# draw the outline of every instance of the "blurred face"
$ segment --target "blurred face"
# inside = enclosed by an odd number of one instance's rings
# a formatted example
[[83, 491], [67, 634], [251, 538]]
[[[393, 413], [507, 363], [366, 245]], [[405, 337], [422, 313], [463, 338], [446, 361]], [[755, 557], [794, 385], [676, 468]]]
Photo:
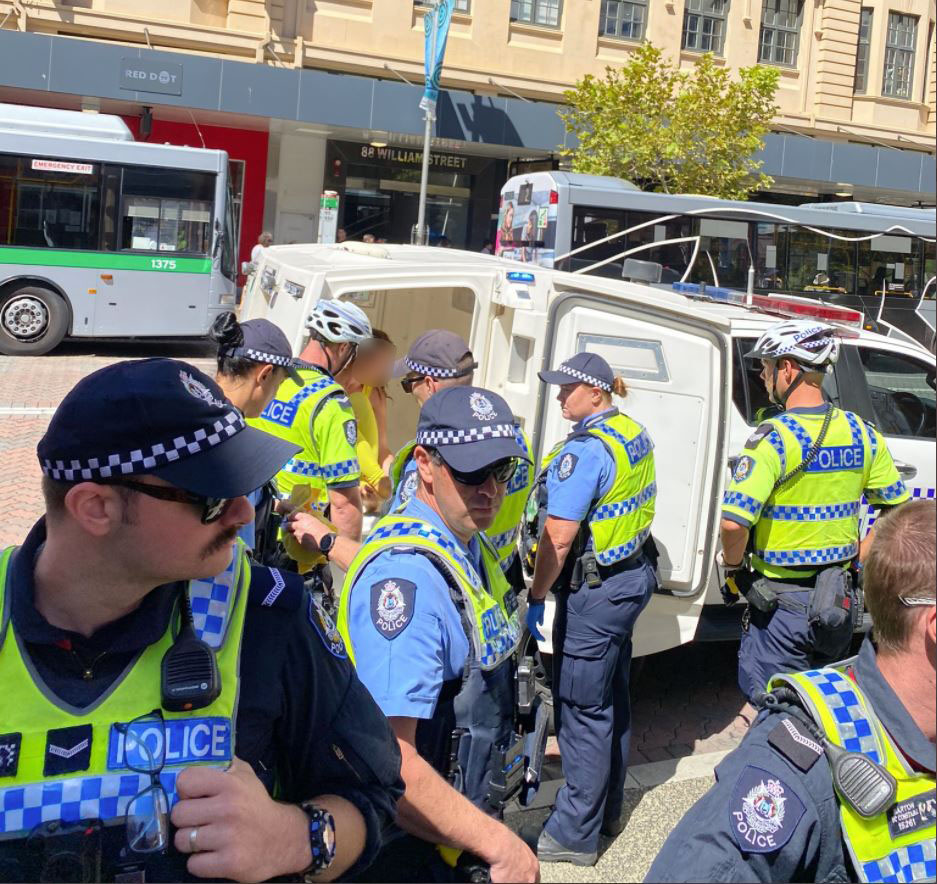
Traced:
[[478, 486], [464, 485], [456, 480], [445, 463], [437, 463], [422, 446], [416, 446], [414, 456], [422, 485], [418, 493], [438, 511], [452, 531], [466, 543], [478, 532], [487, 530], [492, 523], [503, 501], [507, 483], [498, 482], [492, 475]]
[[560, 385], [556, 399], [561, 404], [563, 418], [571, 421], [577, 422], [593, 414], [602, 407], [603, 402], [600, 390], [583, 383], [578, 382]]
[[273, 240], [272, 236], [268, 234], [263, 234], [259, 239], [260, 244], [265, 247], [271, 246]]
[[390, 381], [396, 356], [396, 348], [386, 342], [382, 342], [360, 351], [352, 366], [351, 370], [355, 380], [364, 385], [372, 387], [383, 387]]

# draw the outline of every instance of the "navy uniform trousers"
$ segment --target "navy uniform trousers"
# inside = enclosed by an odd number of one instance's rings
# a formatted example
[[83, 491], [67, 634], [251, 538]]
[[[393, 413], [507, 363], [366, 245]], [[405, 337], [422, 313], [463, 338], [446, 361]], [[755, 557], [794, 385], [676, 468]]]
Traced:
[[576, 592], [558, 594], [553, 636], [554, 651], [553, 678], [556, 729], [566, 783], [557, 794], [554, 810], [544, 829], [567, 849], [583, 852], [596, 852], [602, 821], [617, 819], [621, 814], [630, 740], [631, 711], [629, 686], [633, 631], [636, 620], [649, 601], [658, 581], [650, 561], [642, 554], [636, 557], [632, 566], [604, 580], [598, 588], [589, 588], [584, 582]]

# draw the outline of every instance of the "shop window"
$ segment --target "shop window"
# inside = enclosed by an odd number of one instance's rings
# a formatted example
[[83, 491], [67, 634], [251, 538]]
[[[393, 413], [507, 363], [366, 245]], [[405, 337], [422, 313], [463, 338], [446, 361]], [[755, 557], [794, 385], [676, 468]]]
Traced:
[[712, 52], [717, 55], [722, 55], [725, 36], [726, 20], [730, 0], [686, 0], [683, 25], [682, 45], [683, 49], [705, 52]]
[[215, 175], [205, 173], [159, 169], [125, 168], [121, 206], [121, 249], [168, 251], [207, 255], [211, 247]]
[[600, 24], [600, 35], [605, 36], [639, 41], [644, 38], [647, 13], [647, 0], [603, 0]]
[[94, 250], [99, 248], [100, 194], [100, 165], [21, 156], [3, 155], [0, 161], [0, 245], [15, 245], [40, 248]]
[[886, 40], [885, 60], [882, 93], [885, 96], [910, 99], [913, 85], [913, 70], [917, 24], [918, 20], [916, 16], [893, 12], [889, 12]]
[[882, 433], [891, 436], [933, 438], [937, 429], [935, 425], [935, 385], [934, 368], [910, 357], [872, 348], [863, 347], [858, 348], [874, 412], [875, 423]]
[[860, 22], [857, 44], [854, 89], [855, 93], [862, 94], [867, 91], [870, 42], [873, 16], [873, 8], [861, 7]]
[[768, 64], [792, 67], [796, 66], [799, 41], [799, 35], [802, 22], [803, 0], [764, 0], [762, 8], [761, 28], [759, 50], [759, 61]]
[[561, 8], [561, 0], [511, 0], [510, 16], [512, 21], [516, 21], [552, 27], [558, 27], [560, 22]]

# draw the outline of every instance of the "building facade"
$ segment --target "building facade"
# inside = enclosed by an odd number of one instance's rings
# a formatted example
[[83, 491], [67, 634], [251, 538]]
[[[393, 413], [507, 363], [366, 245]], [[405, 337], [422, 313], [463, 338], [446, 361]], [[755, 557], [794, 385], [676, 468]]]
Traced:
[[[320, 193], [326, 187], [340, 194], [340, 220], [350, 235], [406, 240], [415, 218], [423, 124], [417, 105], [422, 89], [424, 3], [402, 0], [163, 0], [155, 18], [152, 5], [129, 0], [0, 0], [0, 100], [116, 112], [130, 121], [152, 114], [151, 139], [224, 148], [242, 164], [241, 254], [246, 254], [262, 226], [272, 229], [278, 242], [306, 241], [315, 237]], [[760, 63], [779, 67], [778, 115], [762, 156], [779, 200], [850, 198], [910, 205], [935, 204], [935, 0], [455, 0], [433, 145], [429, 213], [431, 235], [473, 249], [492, 231], [499, 186], [518, 163], [551, 163], [567, 137], [555, 112], [564, 92], [584, 75], [624, 63], [640, 41], [649, 40], [686, 68], [708, 50], [730, 69]], [[171, 71], [169, 86], [126, 76], [129, 70]]]

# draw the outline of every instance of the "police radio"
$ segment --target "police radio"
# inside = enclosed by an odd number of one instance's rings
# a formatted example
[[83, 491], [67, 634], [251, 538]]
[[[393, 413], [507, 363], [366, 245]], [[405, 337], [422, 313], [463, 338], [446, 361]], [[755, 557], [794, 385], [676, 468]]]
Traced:
[[203, 708], [211, 704], [221, 693], [221, 681], [214, 650], [196, 635], [187, 589], [183, 587], [180, 600], [181, 629], [164, 655], [161, 664], [161, 704], [167, 711], [182, 712]]

